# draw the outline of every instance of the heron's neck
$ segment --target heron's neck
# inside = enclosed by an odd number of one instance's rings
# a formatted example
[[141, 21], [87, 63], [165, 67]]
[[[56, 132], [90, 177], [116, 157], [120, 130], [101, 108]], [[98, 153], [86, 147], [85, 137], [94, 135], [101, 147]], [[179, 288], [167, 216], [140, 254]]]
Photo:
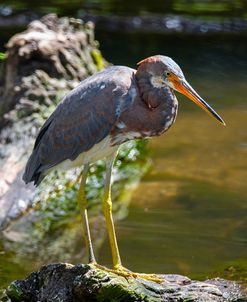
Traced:
[[168, 120], [168, 118], [175, 119], [177, 112], [178, 103], [175, 95], [170, 87], [164, 85], [159, 79], [154, 77], [149, 74], [143, 73], [139, 74], [137, 71], [136, 75], [137, 83], [140, 95], [142, 99], [146, 104], [150, 110], [154, 110], [157, 108], [159, 112], [163, 114], [164, 118]]

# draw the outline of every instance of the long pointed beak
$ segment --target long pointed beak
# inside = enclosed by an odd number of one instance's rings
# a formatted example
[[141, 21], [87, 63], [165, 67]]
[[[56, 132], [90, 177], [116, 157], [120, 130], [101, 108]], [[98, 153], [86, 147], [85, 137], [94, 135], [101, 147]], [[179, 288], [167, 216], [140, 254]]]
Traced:
[[174, 78], [169, 79], [172, 83], [175, 89], [186, 96], [200, 107], [205, 111], [211, 116], [213, 117], [225, 126], [226, 125], [224, 121], [209, 104], [206, 103], [190, 85], [185, 79], [181, 80], [177, 78], [174, 77]]

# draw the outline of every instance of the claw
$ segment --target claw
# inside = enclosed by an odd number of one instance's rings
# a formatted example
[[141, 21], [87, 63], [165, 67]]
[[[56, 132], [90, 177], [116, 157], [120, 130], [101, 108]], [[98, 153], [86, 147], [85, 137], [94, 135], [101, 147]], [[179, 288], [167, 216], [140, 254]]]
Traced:
[[104, 271], [119, 275], [120, 276], [127, 278], [135, 278], [135, 279], [139, 278], [160, 283], [164, 282], [166, 280], [157, 277], [157, 275], [153, 274], [138, 273], [130, 271], [130, 270], [122, 266], [121, 265], [114, 268], [115, 269], [110, 269], [101, 265], [97, 264], [98, 263], [93, 263], [93, 266]]

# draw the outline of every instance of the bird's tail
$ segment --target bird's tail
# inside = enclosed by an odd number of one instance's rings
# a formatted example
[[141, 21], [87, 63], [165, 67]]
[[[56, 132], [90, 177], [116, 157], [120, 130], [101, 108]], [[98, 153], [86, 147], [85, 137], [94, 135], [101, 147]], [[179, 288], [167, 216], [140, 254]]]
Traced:
[[45, 174], [44, 176], [40, 170], [40, 169], [42, 165], [40, 161], [38, 152], [37, 148], [35, 149], [34, 149], [26, 165], [24, 173], [22, 178], [26, 184], [33, 181], [36, 186], [38, 186], [45, 176]]

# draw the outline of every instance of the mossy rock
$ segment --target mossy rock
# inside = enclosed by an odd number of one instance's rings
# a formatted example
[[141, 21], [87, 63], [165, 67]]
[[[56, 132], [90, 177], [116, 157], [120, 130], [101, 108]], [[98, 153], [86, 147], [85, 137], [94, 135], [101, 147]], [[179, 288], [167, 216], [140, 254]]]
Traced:
[[151, 302], [158, 302], [173, 301], [181, 302], [185, 301], [196, 302], [209, 301], [213, 302], [232, 301], [247, 301], [247, 296], [241, 285], [235, 282], [222, 279], [214, 279], [203, 282], [190, 280], [189, 278], [178, 275], [157, 275], [165, 282], [159, 283], [142, 279], [128, 278], [122, 277], [110, 272], [107, 272], [90, 265], [75, 265], [59, 263], [60, 264], [52, 264], [42, 267], [40, 271], [32, 273], [27, 279], [13, 282], [7, 287], [6, 294], [11, 302], [34, 302], [38, 301], [43, 302], [47, 301], [60, 302], [105, 302], [109, 301], [122, 302], [136, 302], [140, 301]]

